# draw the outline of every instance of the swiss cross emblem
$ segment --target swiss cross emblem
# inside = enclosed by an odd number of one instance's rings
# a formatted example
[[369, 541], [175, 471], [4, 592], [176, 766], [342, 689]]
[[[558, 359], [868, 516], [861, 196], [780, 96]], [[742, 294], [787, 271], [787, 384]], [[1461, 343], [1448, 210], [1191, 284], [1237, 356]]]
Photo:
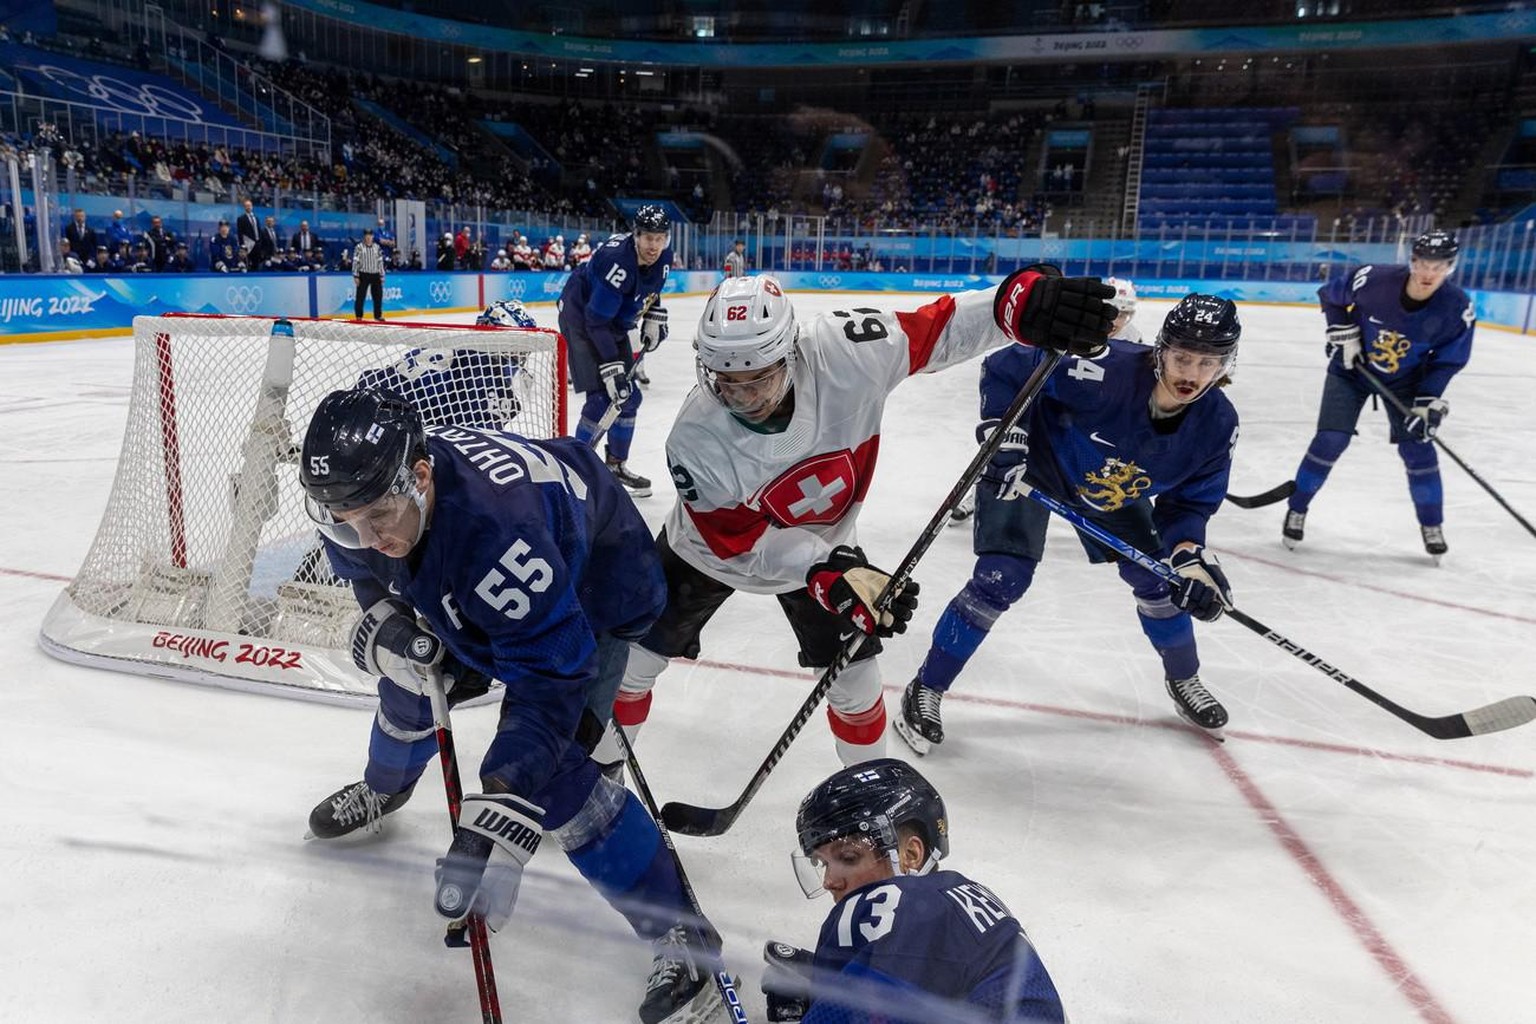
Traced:
[[798, 464], [779, 476], [762, 490], [758, 505], [780, 524], [790, 526], [834, 523], [840, 520], [853, 502], [858, 491], [856, 467], [853, 454], [846, 449], [835, 453], [819, 455]]

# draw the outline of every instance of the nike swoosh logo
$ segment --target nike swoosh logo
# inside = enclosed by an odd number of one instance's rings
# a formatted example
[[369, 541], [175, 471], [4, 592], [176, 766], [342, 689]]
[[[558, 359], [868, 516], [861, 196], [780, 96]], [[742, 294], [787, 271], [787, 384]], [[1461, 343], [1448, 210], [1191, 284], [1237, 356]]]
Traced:
[[391, 595], [400, 596], [401, 592], [396, 583], [392, 581], [387, 586], [388, 591]]
[[1096, 431], [1090, 433], [1090, 439], [1095, 442], [1112, 448], [1117, 447], [1114, 443], [1107, 440], [1099, 436]]
[[1384, 323], [1379, 319], [1373, 316], [1369, 316], [1368, 320], [1370, 323], [1379, 325]]

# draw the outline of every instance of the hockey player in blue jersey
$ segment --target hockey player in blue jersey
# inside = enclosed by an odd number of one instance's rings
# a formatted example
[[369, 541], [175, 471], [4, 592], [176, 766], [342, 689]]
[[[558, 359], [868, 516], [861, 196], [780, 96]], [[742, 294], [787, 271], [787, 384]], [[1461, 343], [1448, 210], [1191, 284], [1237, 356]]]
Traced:
[[835, 903], [823, 925], [814, 954], [774, 942], [764, 952], [769, 965], [763, 979], [770, 1021], [801, 1021], [805, 1024], [931, 1024], [977, 1020], [1063, 1022], [1065, 1015], [1057, 989], [1021, 924], [993, 892], [962, 874], [939, 866], [950, 850], [950, 828], [942, 798], [916, 769], [896, 759], [880, 759], [840, 770], [812, 790], [798, 809], [796, 872], [808, 897], [829, 891]]
[[559, 327], [568, 344], [571, 380], [575, 389], [586, 396], [574, 437], [591, 444], [603, 414], [613, 403], [621, 409], [606, 436], [607, 465], [635, 498], [651, 494], [651, 480], [629, 470], [627, 464], [642, 394], [629, 373], [636, 359], [629, 333], [637, 329], [643, 352], [652, 351], [668, 337], [667, 312], [660, 306], [660, 296], [673, 259], [670, 243], [670, 221], [662, 207], [645, 204], [636, 213], [631, 234], [613, 237], [595, 249], [590, 259], [572, 271], [559, 300]]
[[[973, 550], [977, 557], [970, 580], [940, 615], [925, 661], [906, 689], [895, 731], [920, 755], [944, 739], [940, 701], [998, 619], [1027, 592], [1043, 552], [1050, 513], [1025, 495], [1033, 487], [1050, 494], [1144, 551], [1158, 553], [1182, 579], [1178, 587], [1082, 538], [1092, 562], [1116, 561], [1119, 575], [1133, 589], [1141, 628], [1162, 660], [1166, 688], [1181, 716], [1218, 736], [1229, 716], [1201, 682], [1192, 617], [1214, 621], [1230, 603], [1230, 588], [1216, 557], [1204, 549], [1207, 521], [1224, 499], [1238, 427], [1237, 413], [1221, 390], [1235, 362], [1241, 329], [1234, 303], [1216, 296], [1188, 295], [1167, 315], [1150, 352], [1146, 346], [1112, 339], [1100, 354], [1066, 359], [1047, 381], [1040, 396], [981, 476], [974, 519]], [[983, 363], [980, 436], [988, 435], [1042, 356], [1039, 350], [1013, 346], [992, 353]]]
[[1403, 463], [1425, 550], [1437, 561], [1449, 550], [1443, 532], [1443, 494], [1436, 450], [1430, 440], [1449, 411], [1444, 389], [1470, 359], [1475, 322], [1473, 305], [1464, 290], [1449, 282], [1461, 245], [1452, 233], [1435, 229], [1415, 239], [1409, 266], [1363, 266], [1328, 281], [1318, 292], [1325, 319], [1329, 358], [1316, 433], [1297, 471], [1282, 530], [1283, 544], [1292, 550], [1303, 541], [1308, 508], [1352, 438], [1365, 401], [1376, 393], [1360, 375], [1371, 374], [1411, 411], [1405, 419], [1389, 406], [1390, 439]]
[[588, 447], [570, 439], [536, 441], [505, 433], [452, 426], [425, 427], [411, 403], [385, 389], [335, 391], [320, 402], [307, 430], [299, 464], [307, 511], [321, 532], [336, 575], [350, 582], [363, 610], [350, 644], [357, 665], [378, 677], [379, 699], [363, 781], [344, 787], [316, 807], [310, 818], [311, 835], [329, 840], [371, 827], [404, 804], [437, 748], [426, 681], [441, 672], [451, 704], [485, 693], [494, 679], [505, 686], [497, 732], [481, 765], [482, 792], [464, 797], [456, 838], [437, 868], [437, 911], [452, 920], [479, 911], [493, 931], [505, 926], [513, 908], [524, 867], [547, 832], [575, 866], [656, 950], [640, 1020], [644, 1023], [692, 1021], [720, 998], [710, 978], [720, 941], [711, 927], [691, 914], [676, 865], [654, 822], [634, 796], [602, 775], [588, 753], [603, 730], [626, 660], [627, 641], [643, 634], [664, 606], [666, 585], [647, 526], [622, 488]]

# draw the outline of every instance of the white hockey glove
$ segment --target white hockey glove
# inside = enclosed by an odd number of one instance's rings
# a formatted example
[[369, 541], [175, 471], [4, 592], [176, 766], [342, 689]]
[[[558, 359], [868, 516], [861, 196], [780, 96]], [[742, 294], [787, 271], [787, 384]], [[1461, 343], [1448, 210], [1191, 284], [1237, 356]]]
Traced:
[[1172, 603], [1202, 621], [1214, 621], [1232, 606], [1231, 588], [1216, 556], [1205, 553], [1202, 546], [1177, 550], [1165, 560], [1166, 564], [1183, 579], [1178, 583], [1170, 584]]
[[764, 947], [763, 956], [767, 967], [762, 976], [760, 987], [766, 997], [767, 1020], [773, 1024], [784, 1024], [801, 1021], [809, 1011], [811, 1000], [811, 983], [813, 956], [811, 952], [785, 943], [770, 941]]
[[[402, 687], [418, 694], [425, 694], [434, 673], [441, 673], [444, 650], [442, 642], [431, 632], [418, 626], [412, 608], [396, 598], [384, 598], [362, 612], [352, 629], [350, 646], [354, 663], [360, 669], [373, 675], [385, 676]], [[452, 676], [443, 676], [445, 692], [452, 687]]]
[[1414, 402], [1403, 422], [1404, 429], [1414, 440], [1425, 441], [1435, 436], [1443, 419], [1448, 413], [1448, 402], [1442, 398], [1434, 396], [1420, 396], [1415, 398]]
[[464, 798], [454, 839], [446, 855], [437, 862], [435, 908], [440, 915], [456, 921], [473, 912], [482, 914], [489, 929], [496, 932], [506, 924], [515, 906], [524, 867], [542, 842], [542, 808], [512, 794], [477, 794]]
[[873, 608], [878, 597], [891, 575], [869, 565], [861, 548], [842, 545], [833, 549], [826, 561], [812, 565], [807, 574], [807, 590], [823, 608], [848, 620], [856, 628], [867, 635], [873, 634], [883, 638], [904, 632], [917, 606], [918, 583], [909, 580], [894, 596], [877, 620]]
[[668, 338], [668, 311], [658, 306], [652, 306], [643, 316], [641, 326], [641, 343], [645, 352], [653, 351]]
[[[1023, 427], [1016, 425], [1005, 436], [984, 472], [983, 477], [996, 485], [996, 498], [1010, 502], [1028, 493], [1029, 487], [1024, 478], [1027, 471], [1028, 441], [1027, 431]], [[979, 444], [984, 444], [999, 426], [1000, 420], [985, 420], [977, 426], [977, 439]]]
[[632, 385], [628, 377], [628, 368], [621, 360], [601, 364], [598, 368], [601, 381], [611, 403], [619, 406], [629, 397]]
[[1326, 331], [1327, 338], [1326, 347], [1328, 355], [1338, 354], [1342, 365], [1345, 369], [1357, 369], [1363, 362], [1361, 328], [1353, 323], [1343, 325], [1330, 325]]

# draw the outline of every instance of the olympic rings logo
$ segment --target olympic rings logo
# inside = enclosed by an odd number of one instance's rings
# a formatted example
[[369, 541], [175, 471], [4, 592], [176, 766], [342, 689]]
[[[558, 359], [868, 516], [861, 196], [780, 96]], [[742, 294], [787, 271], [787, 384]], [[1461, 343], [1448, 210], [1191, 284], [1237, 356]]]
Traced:
[[152, 116], [161, 116], [196, 122], [202, 122], [205, 108], [187, 95], [153, 83], [137, 85], [106, 75], [83, 76], [72, 70], [54, 65], [40, 65], [35, 69], [39, 74], [63, 92], [79, 95], [93, 103], [106, 106], [121, 112]]
[[507, 293], [513, 298], [521, 299], [525, 293], [526, 285], [522, 278], [514, 276], [509, 278], [507, 282]]
[[429, 295], [434, 303], [442, 304], [447, 302], [452, 296], [452, 286], [450, 281], [444, 280], [435, 280], [429, 283]]
[[838, 275], [822, 275], [817, 279], [820, 287], [828, 289], [837, 288], [841, 283], [841, 277]]
[[226, 290], [226, 303], [231, 313], [239, 315], [253, 313], [260, 306], [263, 296], [261, 286], [231, 285]]

